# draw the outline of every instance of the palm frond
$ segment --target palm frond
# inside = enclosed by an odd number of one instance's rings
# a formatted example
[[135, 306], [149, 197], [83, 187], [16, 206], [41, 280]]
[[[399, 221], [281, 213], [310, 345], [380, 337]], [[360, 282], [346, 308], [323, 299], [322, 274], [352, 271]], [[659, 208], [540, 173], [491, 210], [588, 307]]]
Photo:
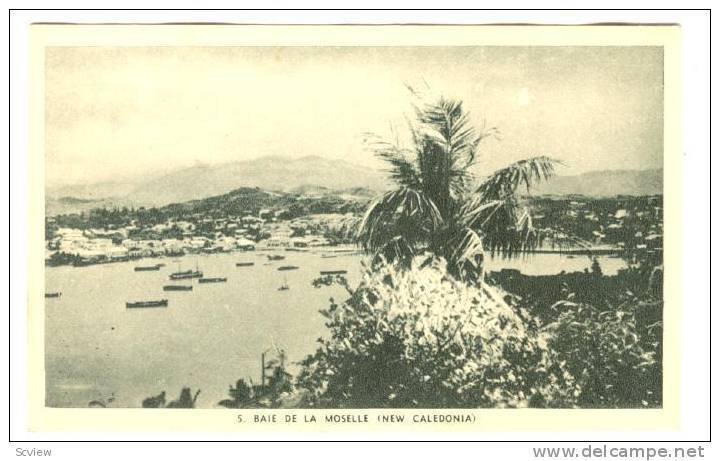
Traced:
[[485, 248], [492, 254], [498, 254], [504, 257], [512, 257], [536, 248], [540, 242], [539, 235], [533, 225], [530, 213], [525, 207], [519, 205], [513, 195], [505, 199], [481, 220], [473, 221], [475, 228], [484, 235]]
[[453, 236], [448, 240], [447, 245], [446, 258], [448, 262], [448, 268], [451, 272], [455, 276], [462, 280], [471, 280], [475, 281], [481, 273], [483, 264], [484, 246], [483, 240], [477, 232], [468, 227], [464, 227], [455, 232]]
[[371, 134], [366, 134], [365, 143], [367, 147], [374, 151], [375, 155], [387, 163], [389, 167], [387, 171], [395, 182], [406, 187], [418, 187], [420, 183], [420, 177], [413, 162], [406, 157], [413, 152], [399, 147], [398, 142], [390, 142]]
[[449, 166], [456, 165], [464, 169], [471, 165], [474, 161], [479, 143], [486, 137], [485, 133], [478, 133], [471, 123], [469, 113], [464, 110], [462, 101], [442, 98], [429, 102], [423, 101], [415, 107], [417, 119], [420, 123], [421, 133], [423, 137], [436, 143], [442, 148]]
[[478, 229], [482, 229], [497, 211], [505, 204], [505, 200], [495, 200], [483, 201], [479, 196], [474, 196], [467, 199], [463, 204], [460, 210], [458, 220], [465, 226]]
[[495, 172], [485, 179], [478, 188], [477, 192], [483, 200], [501, 199], [506, 196], [515, 194], [521, 186], [524, 186], [527, 192], [535, 184], [543, 180], [546, 180], [555, 175], [555, 166], [562, 163], [547, 156], [538, 156], [516, 162]]
[[371, 264], [374, 266], [380, 266], [390, 261], [400, 265], [402, 267], [409, 267], [413, 257], [416, 253], [416, 248], [402, 236], [399, 235], [392, 238], [378, 249], [373, 258]]
[[374, 201], [368, 208], [359, 227], [357, 237], [359, 242], [366, 251], [378, 252], [383, 246], [394, 238], [400, 236], [411, 247], [426, 243], [431, 235], [442, 225], [442, 215], [433, 201], [422, 192], [408, 187], [404, 187], [397, 190], [389, 192]]
[[340, 235], [344, 238], [351, 238], [357, 235], [359, 229], [362, 221], [361, 217], [354, 215], [343, 218], [339, 225], [339, 229]]

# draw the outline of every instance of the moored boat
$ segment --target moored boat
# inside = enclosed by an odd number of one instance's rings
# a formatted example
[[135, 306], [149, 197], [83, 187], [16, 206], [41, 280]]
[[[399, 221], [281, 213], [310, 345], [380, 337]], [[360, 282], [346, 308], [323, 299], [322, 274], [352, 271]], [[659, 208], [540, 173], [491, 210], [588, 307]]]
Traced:
[[195, 278], [203, 278], [203, 271], [198, 271], [189, 270], [187, 271], [176, 272], [172, 274], [168, 277], [172, 280], [190, 279]]
[[177, 280], [197, 278], [203, 278], [203, 272], [199, 270], [198, 264], [196, 260], [196, 267], [194, 271], [192, 270], [180, 271], [180, 262], [178, 259], [178, 271], [171, 274], [169, 278], [172, 280]]
[[133, 271], [158, 271], [162, 265], [158, 264], [154, 264], [156, 265], [148, 266], [136, 266]]
[[126, 302], [126, 308], [144, 308], [163, 307], [167, 307], [168, 303], [169, 302], [166, 299], [155, 301], [128, 302]]
[[267, 255], [268, 260], [273, 261], [280, 260], [284, 260], [285, 258], [285, 256], [281, 255]]
[[252, 262], [238, 262], [237, 264], [236, 262], [236, 267], [245, 267], [252, 266], [256, 263]]
[[192, 285], [165, 285], [163, 288], [164, 291], [192, 291], [193, 287]]
[[289, 265], [285, 266], [281, 266], [276, 269], [279, 271], [284, 271], [295, 270], [299, 269], [299, 266]]
[[320, 271], [320, 275], [343, 275], [347, 273], [347, 270], [333, 270], [329, 271]]
[[58, 292], [51, 292], [49, 293], [45, 293], [45, 298], [57, 298], [61, 297], [62, 293]]
[[202, 278], [198, 279], [199, 283], [222, 283], [227, 281], [227, 278], [223, 277], [212, 277], [208, 278]]

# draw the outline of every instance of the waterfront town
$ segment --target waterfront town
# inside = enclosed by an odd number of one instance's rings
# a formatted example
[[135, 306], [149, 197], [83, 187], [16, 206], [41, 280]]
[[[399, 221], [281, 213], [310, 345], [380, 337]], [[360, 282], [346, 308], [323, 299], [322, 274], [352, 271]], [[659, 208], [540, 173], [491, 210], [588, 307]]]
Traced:
[[[215, 197], [198, 201], [189, 206], [170, 205], [162, 208], [128, 208], [98, 209], [85, 213], [46, 217], [46, 265], [82, 265], [120, 261], [145, 257], [174, 256], [191, 253], [212, 253], [253, 250], [257, 248], [297, 248], [321, 247], [353, 243], [353, 233], [362, 216], [361, 211], [368, 200], [330, 200], [331, 206], [327, 205], [328, 197], [283, 196], [282, 200], [267, 204], [267, 208], [248, 207], [241, 209]], [[542, 196], [527, 198], [534, 225], [546, 238], [538, 251], [583, 251], [603, 253], [623, 253], [633, 258], [644, 257], [662, 260], [662, 196], [598, 198], [578, 196]], [[326, 205], [297, 207], [299, 203], [315, 203], [321, 201]], [[238, 190], [225, 195], [236, 198], [248, 191]]]
[[[200, 216], [197, 220], [172, 220], [146, 227], [141, 226], [136, 220], [132, 220], [127, 226], [83, 229], [60, 227], [53, 231], [52, 236], [47, 243], [46, 261], [51, 264], [55, 261], [63, 262], [57, 255], [63, 254], [76, 256], [72, 261], [79, 265], [160, 256], [175, 256], [190, 253], [214, 253], [238, 250], [245, 251], [254, 250], [258, 247], [281, 247], [302, 248], [335, 245], [343, 241], [335, 236], [341, 235], [344, 224], [355, 219], [354, 215], [313, 215], [285, 222], [261, 213], [265, 217], [253, 216], [231, 217], [215, 219]], [[47, 218], [48, 225], [54, 224], [54, 218]]]

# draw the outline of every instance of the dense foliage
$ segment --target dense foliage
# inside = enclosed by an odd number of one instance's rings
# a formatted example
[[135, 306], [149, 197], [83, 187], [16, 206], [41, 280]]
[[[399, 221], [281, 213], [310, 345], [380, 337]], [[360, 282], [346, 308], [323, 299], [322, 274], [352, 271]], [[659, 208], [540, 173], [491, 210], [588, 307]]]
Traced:
[[323, 311], [330, 333], [329, 338], [320, 340], [320, 347], [303, 361], [297, 384], [309, 394], [306, 404], [319, 407], [592, 407], [653, 407], [662, 405], [662, 323], [656, 319], [657, 310], [662, 310], [662, 301], [630, 297], [620, 306], [598, 309], [590, 305], [565, 301], [556, 304], [554, 318], [543, 320], [515, 304], [513, 296], [487, 285], [468, 285], [451, 277], [442, 258], [415, 257], [408, 271], [388, 264], [369, 270], [357, 288], [345, 302], [331, 302], [329, 309]]
[[327, 318], [331, 336], [328, 340], [321, 340], [321, 347], [305, 360], [298, 383], [313, 395], [309, 400], [316, 407], [481, 407], [543, 405], [555, 405], [566, 400], [569, 387], [564, 383], [561, 370], [552, 370], [545, 352], [523, 322], [492, 288], [468, 286], [450, 276], [443, 260], [414, 258], [411, 270], [398, 270], [391, 264], [367, 272], [363, 281], [345, 303], [331, 303], [329, 309], [322, 312]]
[[560, 312], [557, 320], [549, 325], [544, 330], [555, 361], [564, 363], [568, 371], [574, 378], [577, 391], [577, 405], [582, 407], [599, 408], [617, 407], [622, 408], [662, 406], [662, 322], [644, 323], [643, 319], [645, 311], [663, 309], [660, 301], [650, 302], [631, 299], [613, 310], [602, 311], [590, 305], [562, 301], [555, 306]]
[[[627, 302], [629, 292], [645, 300], [662, 300], [662, 267], [636, 267], [619, 270], [617, 274], [612, 276], [602, 276], [602, 268], [598, 265], [597, 271], [577, 272], [535, 276], [522, 274], [516, 270], [505, 270], [490, 273], [487, 278], [490, 283], [496, 284], [514, 295], [514, 303], [531, 312], [533, 316], [539, 317], [545, 324], [557, 319], [558, 311], [554, 307], [558, 301], [570, 301], [580, 304], [591, 305], [604, 311], [611, 311]], [[658, 309], [653, 315], [653, 322], [662, 320], [662, 310]]]

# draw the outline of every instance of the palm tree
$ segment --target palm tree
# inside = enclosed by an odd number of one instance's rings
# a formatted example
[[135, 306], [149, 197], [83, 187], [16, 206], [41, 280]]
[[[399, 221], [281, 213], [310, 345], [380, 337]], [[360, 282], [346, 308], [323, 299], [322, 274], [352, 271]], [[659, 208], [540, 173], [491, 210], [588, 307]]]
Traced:
[[422, 102], [415, 106], [416, 121], [410, 124], [411, 148], [401, 148], [398, 142], [388, 142], [374, 138], [371, 146], [377, 155], [389, 165], [389, 173], [397, 188], [384, 194], [370, 204], [359, 226], [357, 235], [359, 244], [378, 259], [406, 265], [414, 255], [426, 252], [446, 258], [451, 273], [457, 278], [471, 282], [481, 280], [485, 252], [497, 253], [510, 258], [538, 245], [538, 235], [527, 210], [521, 203], [517, 193], [520, 188], [530, 189], [533, 184], [551, 177], [558, 162], [546, 156], [533, 157], [513, 163], [493, 173], [478, 183], [469, 169], [476, 164], [477, 148], [484, 138], [495, 134], [495, 129], [476, 131], [460, 101], [442, 97], [430, 103]]

